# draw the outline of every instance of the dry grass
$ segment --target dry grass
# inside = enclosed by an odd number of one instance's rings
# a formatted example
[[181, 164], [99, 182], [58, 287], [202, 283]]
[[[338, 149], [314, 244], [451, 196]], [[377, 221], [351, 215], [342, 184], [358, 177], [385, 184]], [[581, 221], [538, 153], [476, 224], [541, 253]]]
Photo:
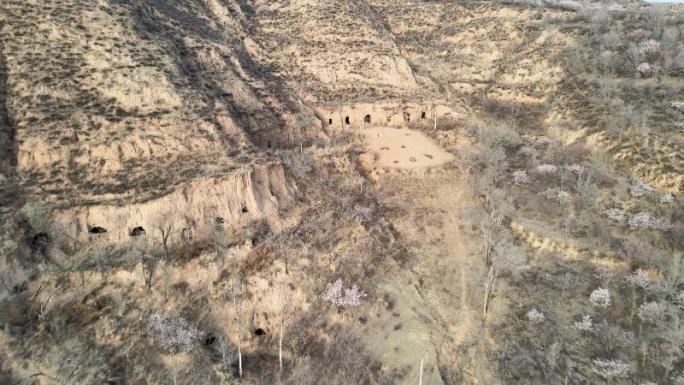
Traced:
[[[682, 253], [682, 134], [669, 129], [684, 116], [669, 105], [684, 88], [674, 60], [681, 43], [681, 17], [650, 12], [585, 15], [557, 9], [507, 6], [485, 2], [409, 2], [384, 0], [315, 2], [300, 0], [247, 3], [235, 1], [116, 2], [71, 0], [7, 1], [0, 3], [0, 106], [0, 154], [12, 160], [1, 182], [0, 257], [0, 300], [0, 357], [10, 365], [0, 368], [0, 382], [14, 383], [36, 375], [47, 383], [236, 383], [237, 370], [232, 350], [241, 342], [247, 380], [256, 383], [314, 383], [322, 377], [339, 384], [415, 383], [421, 356], [425, 358], [425, 380], [432, 384], [547, 383], [675, 383], [682, 374], [681, 311], [674, 302], [683, 283], [677, 262]], [[268, 226], [230, 229], [212, 239], [190, 239], [162, 259], [160, 245], [58, 250], [58, 238], [41, 229], [42, 209], [13, 210], [24, 201], [70, 205], [137, 202], [181, 190], [194, 178], [219, 176], [280, 159], [299, 190], [294, 207]], [[367, 178], [357, 170], [356, 161], [365, 150], [353, 132], [322, 134], [310, 108], [318, 104], [353, 104], [371, 101], [448, 103], [463, 114], [431, 124], [415, 124], [457, 159], [445, 169]], [[191, 354], [167, 355], [145, 333], [145, 320], [153, 311], [182, 317], [217, 340], [199, 343]], [[668, 70], [654, 77], [635, 76], [628, 44], [661, 37], [668, 55], [648, 59]], [[367, 301], [357, 309], [333, 308], [319, 294], [337, 277], [368, 292]], [[594, 358], [622, 360], [633, 367], [633, 378], [607, 380], [596, 374]], [[670, 231], [630, 229], [627, 218], [641, 212], [670, 221]], [[644, 322], [636, 316], [637, 305], [655, 300], [666, 309], [665, 322]], [[613, 304], [603, 311], [589, 304], [589, 294], [599, 286], [611, 290]], [[606, 65], [597, 61], [616, 33], [626, 43], [615, 49], [623, 60]], [[658, 284], [647, 290], [630, 288], [627, 278], [640, 267]], [[277, 374], [277, 332], [286, 318], [285, 373]], [[238, 302], [245, 316], [238, 320], [232, 298], [236, 276], [247, 282], [248, 291]], [[628, 187], [641, 178], [657, 187], [649, 196], [630, 197]], [[574, 327], [586, 315], [592, 315], [596, 328], [590, 334]], [[614, 222], [604, 214], [610, 207], [624, 211], [626, 220]], [[513, 171], [529, 172], [530, 183], [512, 184]], [[497, 268], [494, 290], [485, 294], [484, 281]], [[546, 316], [536, 325], [526, 315], [533, 308]], [[667, 189], [676, 195], [669, 204], [660, 201]], [[538, 173], [546, 165], [556, 165], [558, 172]]]

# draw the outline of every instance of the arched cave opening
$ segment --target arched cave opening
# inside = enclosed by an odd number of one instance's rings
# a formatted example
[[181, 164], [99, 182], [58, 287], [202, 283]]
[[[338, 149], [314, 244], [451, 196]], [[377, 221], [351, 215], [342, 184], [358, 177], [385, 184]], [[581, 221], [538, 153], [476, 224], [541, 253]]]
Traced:
[[206, 339], [205, 340], [205, 345], [209, 346], [215, 343], [216, 341], [216, 337], [212, 335], [208, 335]]
[[103, 234], [107, 232], [108, 231], [104, 228], [99, 226], [94, 226], [89, 229], [89, 233], [92, 234], [98, 235], [99, 234]]
[[328, 120], [328, 124], [331, 125], [333, 124], [333, 119], [331, 118], [329, 119]]
[[425, 119], [426, 117], [426, 112], [423, 111], [421, 114], [421, 119]]
[[366, 116], [365, 114], [364, 121], [366, 123], [371, 123], [371, 116], [372, 115], [368, 114]]
[[347, 116], [345, 118], [345, 124], [349, 125], [350, 123], [350, 118], [351, 117]]
[[43, 253], [47, 250], [48, 246], [52, 243], [52, 239], [48, 233], [42, 232], [34, 234], [30, 241], [31, 248], [35, 251], [39, 251]]
[[249, 213], [249, 209], [245, 206], [243, 208], [242, 206], [241, 212], [244, 213]]
[[255, 328], [254, 334], [257, 336], [263, 336], [267, 334], [265, 330], [261, 328], [257, 328], [256, 330]]
[[146, 230], [141, 226], [140, 226], [133, 228], [130, 232], [130, 236], [135, 237], [142, 236], [146, 234]]

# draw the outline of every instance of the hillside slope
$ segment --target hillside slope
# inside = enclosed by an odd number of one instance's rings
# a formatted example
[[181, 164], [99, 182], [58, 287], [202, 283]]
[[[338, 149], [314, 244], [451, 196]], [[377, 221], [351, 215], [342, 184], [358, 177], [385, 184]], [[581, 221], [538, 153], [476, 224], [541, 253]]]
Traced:
[[0, 0], [0, 384], [269, 384], [298, 385], [427, 384], [684, 384], [683, 264], [684, 236], [684, 131], [684, 14], [681, 7], [655, 8], [628, 0], [629, 7], [569, 2], [409, 0]]

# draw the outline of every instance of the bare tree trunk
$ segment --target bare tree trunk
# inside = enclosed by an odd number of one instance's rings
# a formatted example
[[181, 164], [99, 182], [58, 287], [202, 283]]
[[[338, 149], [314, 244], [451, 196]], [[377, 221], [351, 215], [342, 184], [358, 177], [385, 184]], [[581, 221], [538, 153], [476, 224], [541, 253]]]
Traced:
[[492, 229], [484, 225], [481, 225], [481, 229], [483, 242], [484, 254], [484, 260], [485, 266], [490, 266], [490, 260], [492, 249], [493, 240], [493, 236]]
[[281, 321], [280, 327], [279, 346], [279, 368], [281, 372], [283, 368], [282, 352], [283, 334], [283, 322]]
[[162, 241], [164, 253], [164, 256], [167, 261], [169, 260], [169, 253], [168, 242], [170, 235], [172, 231], [172, 224], [168, 224], [167, 226], [162, 226], [161, 230], [162, 236]]
[[422, 385], [423, 370], [424, 358], [421, 358], [420, 366], [419, 379], [419, 385]]
[[47, 310], [47, 307], [53, 296], [59, 289], [59, 287], [55, 287], [55, 289], [50, 293], [45, 301], [41, 303], [40, 308], [39, 319], [43, 320], [45, 318]]
[[242, 310], [241, 306], [238, 306], [238, 299], [244, 294], [244, 289], [242, 281], [236, 280], [232, 282], [231, 294], [235, 312], [235, 317], [237, 322], [238, 340], [237, 347], [238, 345], [238, 359], [239, 377], [242, 378], [243, 372], [242, 358], [241, 349], [241, 339], [242, 335], [241, 328], [241, 322]]
[[497, 276], [494, 266], [491, 266], [488, 274], [485, 281], [485, 292], [484, 297], [483, 314], [483, 318], [487, 317], [486, 316], [488, 311], [489, 301], [494, 288], [494, 286]]
[[241, 349], [241, 332], [242, 331], [238, 330], [238, 349], [239, 377], [242, 378], [243, 374], [242, 358]]

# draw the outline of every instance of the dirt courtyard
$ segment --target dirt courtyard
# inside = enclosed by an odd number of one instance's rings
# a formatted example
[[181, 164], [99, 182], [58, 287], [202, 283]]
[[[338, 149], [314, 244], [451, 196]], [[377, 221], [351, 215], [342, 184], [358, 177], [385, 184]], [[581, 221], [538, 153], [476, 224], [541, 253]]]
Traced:
[[370, 152], [374, 155], [375, 166], [379, 168], [396, 168], [405, 169], [424, 168], [438, 166], [453, 160], [453, 155], [447, 152], [432, 141], [429, 137], [418, 131], [409, 129], [402, 129], [383, 127], [360, 129], [365, 138], [365, 143]]

